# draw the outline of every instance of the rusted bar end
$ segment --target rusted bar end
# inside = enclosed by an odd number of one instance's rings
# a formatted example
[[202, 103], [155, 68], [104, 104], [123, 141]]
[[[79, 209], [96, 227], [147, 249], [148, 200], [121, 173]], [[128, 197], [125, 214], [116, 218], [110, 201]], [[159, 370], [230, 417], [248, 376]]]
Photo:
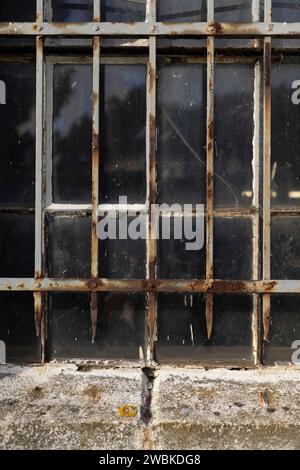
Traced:
[[98, 308], [97, 293], [93, 292], [91, 294], [90, 308], [91, 312], [91, 321], [92, 339], [92, 343], [94, 343], [97, 331], [98, 313]]
[[207, 294], [206, 299], [206, 317], [207, 337], [209, 341], [211, 339], [213, 324], [213, 294]]
[[264, 337], [264, 341], [268, 342], [269, 340], [270, 321], [271, 309], [271, 301], [270, 296], [271, 295], [267, 294], [263, 296], [263, 323]]

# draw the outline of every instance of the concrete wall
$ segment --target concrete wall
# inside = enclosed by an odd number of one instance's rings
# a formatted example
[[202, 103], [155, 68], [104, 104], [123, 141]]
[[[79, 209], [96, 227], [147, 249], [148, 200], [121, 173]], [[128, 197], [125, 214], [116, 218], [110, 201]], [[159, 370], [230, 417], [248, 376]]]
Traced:
[[276, 368], [242, 371], [219, 369], [212, 370], [163, 368], [155, 371], [155, 379], [150, 381], [139, 368], [103, 369], [78, 368], [75, 364], [48, 365], [32, 367], [0, 366], [0, 449], [7, 449], [216, 449], [300, 449], [300, 371], [287, 368]]

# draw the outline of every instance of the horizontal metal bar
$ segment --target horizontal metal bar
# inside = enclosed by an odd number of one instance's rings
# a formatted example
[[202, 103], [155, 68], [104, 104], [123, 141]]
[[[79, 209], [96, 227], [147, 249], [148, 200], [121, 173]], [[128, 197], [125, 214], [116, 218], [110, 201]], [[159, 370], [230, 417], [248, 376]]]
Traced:
[[121, 37], [132, 36], [218, 36], [248, 37], [271, 36], [300, 37], [300, 23], [280, 23], [276, 22], [272, 23], [209, 23], [205, 22], [183, 23], [146, 22], [126, 23], [95, 22], [79, 23], [50, 23], [46, 22], [38, 23], [0, 22], [0, 36], [94, 36], [117, 36]]
[[30, 291], [43, 292], [50, 291], [54, 292], [58, 291], [63, 292], [95, 292], [116, 291], [139, 292], [178, 292], [211, 293], [254, 294], [263, 294], [267, 293], [274, 294], [300, 294], [300, 280], [256, 280], [252, 281], [236, 280], [218, 280], [214, 279], [208, 280], [168, 280], [150, 279], [146, 280], [126, 279], [105, 279], [101, 278], [95, 279], [60, 279], [42, 278], [44, 279], [24, 278], [0, 278], [0, 291]]

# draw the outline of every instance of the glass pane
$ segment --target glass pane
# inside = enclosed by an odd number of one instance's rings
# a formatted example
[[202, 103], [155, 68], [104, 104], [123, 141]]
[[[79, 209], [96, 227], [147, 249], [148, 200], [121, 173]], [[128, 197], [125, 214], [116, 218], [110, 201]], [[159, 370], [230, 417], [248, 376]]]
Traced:
[[300, 279], [300, 217], [273, 217], [271, 227], [271, 277], [274, 279]]
[[[98, 228], [98, 235], [100, 239], [99, 246], [99, 268], [102, 277], [121, 279], [141, 279], [145, 278], [146, 258], [146, 244], [145, 240], [146, 234], [146, 217], [138, 217], [136, 218], [128, 217], [128, 224], [123, 214], [116, 217], [111, 214], [101, 218]], [[122, 226], [129, 229], [126, 236], [122, 237]], [[131, 229], [134, 237], [131, 235]], [[100, 223], [102, 228], [100, 230]]]
[[101, 17], [102, 21], [115, 22], [141, 22], [145, 21], [146, 5], [146, 0], [101, 0]]
[[52, 0], [52, 15], [53, 21], [60, 22], [84, 22], [93, 20], [93, 0]]
[[8, 207], [11, 206], [25, 206], [34, 207], [35, 195], [35, 98], [36, 91], [35, 88], [35, 65], [28, 63], [8, 63], [1, 62], [0, 67], [0, 151], [1, 156], [0, 161], [0, 205]]
[[100, 201], [106, 203], [119, 203], [119, 196], [127, 196], [129, 203], [144, 203], [146, 198], [146, 65], [102, 65], [101, 70], [101, 94], [103, 98], [100, 102], [101, 127], [100, 150], [101, 154], [100, 165]]
[[90, 298], [89, 294], [57, 293], [50, 295], [50, 305], [48, 339], [48, 359], [82, 358], [105, 359], [139, 359], [140, 347], [144, 348], [145, 322], [145, 298], [144, 294], [111, 293], [99, 294], [98, 305], [99, 311], [96, 336], [92, 343], [92, 336], [90, 306]]
[[205, 203], [205, 162], [206, 156], [205, 152], [206, 138], [206, 73], [205, 66], [200, 64], [173, 64], [159, 67], [158, 76], [157, 116], [158, 124], [158, 180], [157, 199], [159, 203], [172, 203], [187, 204]]
[[10, 292], [0, 292], [0, 339], [5, 342], [6, 348], [6, 363], [12, 363], [17, 362], [21, 363], [32, 362], [40, 362], [40, 342], [36, 335], [34, 316], [34, 299], [32, 293]]
[[0, 22], [34, 22], [36, 14], [36, 0], [1, 0], [0, 5]]
[[192, 22], [201, 21], [205, 22], [207, 18], [206, 0], [185, 0], [184, 2], [181, 0], [159, 0], [157, 3], [157, 20], [164, 22]]
[[214, 276], [218, 279], [231, 279], [235, 280], [242, 279], [247, 280], [252, 278], [252, 223], [250, 219], [236, 217], [232, 218], [227, 218], [216, 217], [214, 220]]
[[272, 2], [272, 21], [277, 22], [300, 22], [300, 0], [282, 0], [278, 1], [274, 0]]
[[220, 64], [216, 66], [215, 83], [215, 171], [215, 201], [217, 206], [237, 207], [242, 206], [251, 206], [253, 197], [253, 173], [252, 169], [254, 120], [253, 115], [254, 107], [253, 103], [254, 73], [254, 65], [246, 64]]
[[[205, 235], [204, 231], [205, 223], [204, 217], [197, 226], [196, 220], [186, 216], [184, 222], [182, 217], [170, 217], [166, 216], [160, 218], [160, 236], [158, 242], [158, 277], [164, 279], [203, 279], [205, 276]], [[163, 239], [162, 232], [163, 227], [170, 227], [170, 235], [167, 239]], [[192, 239], [186, 230], [184, 224], [189, 224], [196, 236]], [[176, 240], [174, 234], [180, 234], [179, 230], [182, 230], [182, 237]], [[169, 236], [167, 230], [165, 236]]]
[[92, 67], [88, 65], [54, 65], [53, 128], [53, 146], [52, 169], [53, 201], [57, 203], [91, 203], [91, 188], [92, 184], [91, 171], [92, 127]]
[[272, 175], [272, 206], [299, 207], [300, 203], [300, 161], [299, 157], [300, 143], [299, 122], [300, 100], [300, 64], [274, 64], [272, 70]]
[[158, 294], [158, 340], [156, 344], [157, 361], [168, 361], [173, 360], [184, 361], [224, 363], [247, 363], [252, 362], [252, 301], [251, 296], [239, 295], [214, 296], [214, 315], [212, 337], [209, 341], [207, 335], [205, 316], [205, 300], [202, 295], [188, 294]]
[[0, 277], [18, 278], [19, 277], [34, 277], [34, 250], [35, 230], [34, 226], [35, 220], [34, 214], [23, 214], [1, 213], [0, 216]]
[[252, 0], [215, 0], [215, 21], [220, 22], [231, 22], [229, 23], [238, 22], [252, 22]]
[[48, 273], [50, 277], [65, 278], [89, 278], [91, 271], [91, 217], [69, 216], [49, 216], [48, 249]]
[[[300, 295], [271, 295], [271, 314], [270, 325], [269, 342], [265, 344], [265, 359], [267, 363], [281, 362], [293, 362], [298, 361], [298, 365], [300, 362], [300, 356], [299, 352], [300, 344]], [[298, 344], [293, 344], [296, 340]]]

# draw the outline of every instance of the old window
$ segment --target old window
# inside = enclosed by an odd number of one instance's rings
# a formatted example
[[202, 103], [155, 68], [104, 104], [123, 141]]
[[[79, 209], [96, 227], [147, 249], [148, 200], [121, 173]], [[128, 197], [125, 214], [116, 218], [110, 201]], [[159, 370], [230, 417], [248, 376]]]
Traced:
[[127, 360], [150, 364], [154, 362], [234, 365], [242, 367], [293, 361], [300, 336], [299, 290], [300, 260], [299, 163], [300, 63], [297, 51], [300, 39], [299, 2], [247, 0], [205, 1], [149, 0], [14, 0], [0, 2], [0, 341], [5, 341], [8, 362], [37, 362], [58, 359]]

